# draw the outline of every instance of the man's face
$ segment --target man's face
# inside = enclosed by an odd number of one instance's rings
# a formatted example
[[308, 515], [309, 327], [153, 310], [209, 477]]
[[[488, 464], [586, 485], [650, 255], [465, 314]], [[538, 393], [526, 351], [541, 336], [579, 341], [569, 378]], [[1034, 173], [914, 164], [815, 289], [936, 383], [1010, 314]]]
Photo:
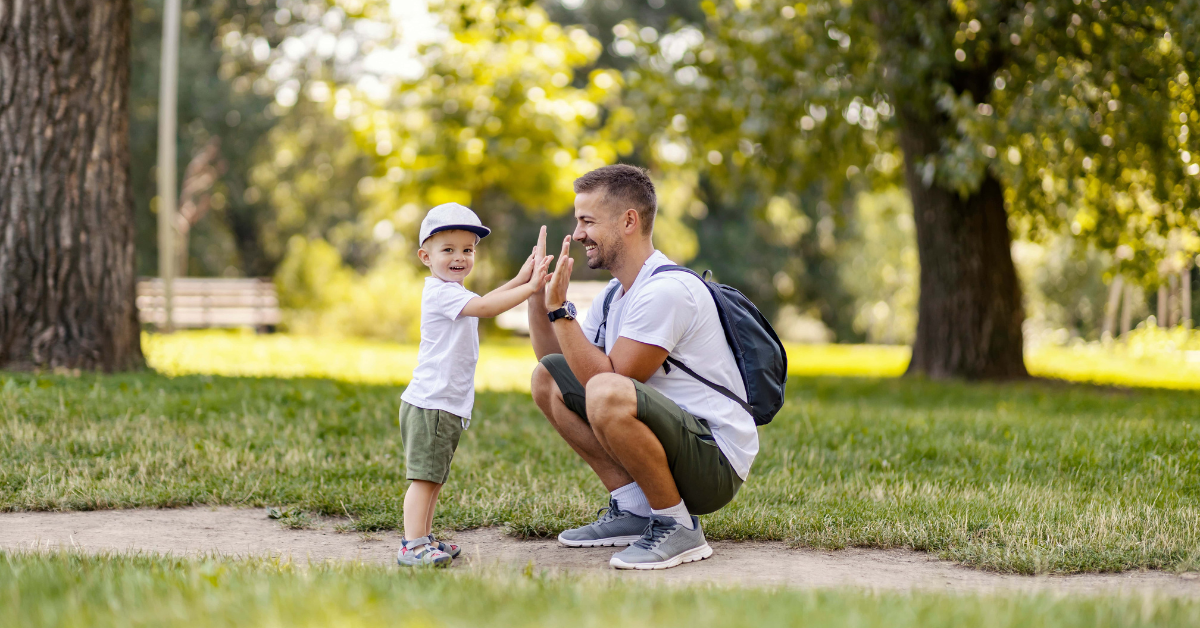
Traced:
[[443, 281], [461, 283], [472, 270], [474, 262], [474, 253], [478, 238], [475, 234], [464, 230], [451, 230], [433, 234], [424, 243], [418, 253], [420, 260], [429, 267], [434, 275]]
[[619, 220], [621, 214], [604, 205], [605, 190], [601, 189], [577, 194], [575, 200], [575, 213], [577, 225], [573, 235], [574, 240], [582, 243], [585, 247], [588, 267], [592, 269], [612, 269], [624, 251], [624, 242], [621, 236]]

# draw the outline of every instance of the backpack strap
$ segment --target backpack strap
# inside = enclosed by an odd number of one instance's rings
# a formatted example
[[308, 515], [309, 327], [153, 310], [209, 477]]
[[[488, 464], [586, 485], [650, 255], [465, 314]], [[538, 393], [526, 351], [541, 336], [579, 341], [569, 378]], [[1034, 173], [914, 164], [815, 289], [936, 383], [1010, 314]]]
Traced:
[[[700, 375], [679, 360], [668, 355], [664, 364], [664, 371], [669, 373], [670, 365], [675, 366], [711, 389], [735, 402], [753, 417], [754, 413], [752, 406], [727, 388], [709, 380]], [[689, 273], [708, 285], [707, 277], [712, 272], [707, 270], [703, 276], [686, 267], [677, 265], [665, 265], [657, 268], [653, 271], [652, 276], [669, 271], [680, 271]]]
[[593, 344], [599, 346], [606, 330], [607, 316], [608, 316], [611, 304], [614, 298], [618, 286], [613, 286], [606, 294], [603, 304], [603, 316], [602, 321], [598, 328]]
[[738, 397], [735, 393], [724, 387], [703, 377], [675, 358], [668, 356], [666, 362], [675, 366], [700, 382], [738, 404], [748, 413], [754, 417], [753, 409], [749, 404]]

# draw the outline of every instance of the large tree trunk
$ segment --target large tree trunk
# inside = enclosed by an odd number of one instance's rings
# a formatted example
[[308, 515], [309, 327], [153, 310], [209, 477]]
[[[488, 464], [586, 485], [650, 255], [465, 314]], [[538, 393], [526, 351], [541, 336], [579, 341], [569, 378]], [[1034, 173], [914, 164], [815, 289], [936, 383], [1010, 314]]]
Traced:
[[1020, 287], [1011, 254], [1011, 240], [1002, 186], [990, 173], [985, 175], [979, 189], [965, 197], [931, 182], [928, 186], [919, 163], [939, 149], [937, 126], [901, 114], [900, 143], [905, 155], [907, 183], [913, 202], [920, 267], [920, 288], [917, 329], [908, 374], [921, 374], [932, 378], [1005, 379], [1028, 377], [1023, 358], [1023, 307]]
[[134, 230], [128, 131], [131, 0], [0, 0], [0, 343], [0, 369], [77, 368], [111, 371], [137, 368], [144, 365], [135, 300]]

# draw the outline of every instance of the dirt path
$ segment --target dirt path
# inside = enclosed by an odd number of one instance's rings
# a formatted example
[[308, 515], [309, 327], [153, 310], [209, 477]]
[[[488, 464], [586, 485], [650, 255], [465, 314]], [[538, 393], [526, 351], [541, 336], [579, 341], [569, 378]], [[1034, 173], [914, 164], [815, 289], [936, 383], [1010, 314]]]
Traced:
[[[1200, 575], [1155, 572], [1047, 577], [1030, 577], [981, 572], [913, 551], [852, 549], [835, 551], [789, 549], [779, 542], [713, 542], [714, 556], [702, 562], [656, 572], [614, 571], [606, 565], [614, 549], [565, 549], [552, 540], [521, 541], [507, 536], [497, 528], [456, 532], [455, 539], [465, 550], [455, 568], [495, 565], [524, 567], [532, 560], [535, 569], [581, 573], [652, 582], [763, 586], [818, 587], [849, 586], [880, 590], [934, 590], [972, 592], [1014, 590], [1071, 593], [1149, 592], [1175, 596], [1200, 597]], [[325, 520], [314, 530], [284, 530], [260, 509], [221, 508], [0, 514], [0, 550], [28, 550], [64, 547], [90, 552], [138, 550], [183, 555], [214, 553], [229, 556], [287, 556], [299, 560], [354, 560], [391, 565], [399, 538], [395, 532], [367, 535], [334, 531], [335, 520]]]

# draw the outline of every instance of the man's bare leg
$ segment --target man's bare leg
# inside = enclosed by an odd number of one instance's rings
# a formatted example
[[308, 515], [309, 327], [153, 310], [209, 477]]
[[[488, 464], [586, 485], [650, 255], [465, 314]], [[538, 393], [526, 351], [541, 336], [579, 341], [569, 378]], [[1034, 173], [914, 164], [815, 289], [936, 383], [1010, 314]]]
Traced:
[[637, 405], [636, 390], [630, 378], [615, 374], [595, 375], [588, 383], [586, 390], [587, 412], [598, 439], [611, 459], [638, 484], [646, 496], [652, 508], [659, 510], [674, 507], [682, 501], [668, 463], [664, 448], [652, 430], [637, 418]]
[[601, 444], [591, 426], [566, 406], [558, 387], [549, 371], [539, 364], [534, 371], [532, 379], [532, 391], [534, 400], [553, 427], [572, 448], [593, 470], [607, 489], [611, 492], [634, 481], [629, 473], [613, 459]]

